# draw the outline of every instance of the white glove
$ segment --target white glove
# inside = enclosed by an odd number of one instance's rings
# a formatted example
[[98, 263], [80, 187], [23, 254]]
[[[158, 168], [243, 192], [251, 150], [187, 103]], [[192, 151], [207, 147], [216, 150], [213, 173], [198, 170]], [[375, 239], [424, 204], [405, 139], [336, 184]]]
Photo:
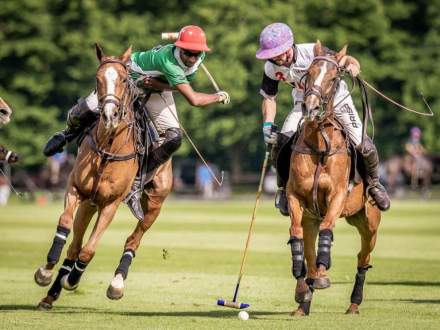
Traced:
[[359, 75], [360, 71], [360, 64], [356, 59], [351, 56], [347, 56], [347, 61], [348, 59], [349, 63], [350, 64], [346, 65], [345, 70], [349, 72], [353, 77], [357, 77]]
[[220, 91], [216, 93], [219, 97], [218, 103], [229, 104], [230, 102], [230, 98], [229, 94], [225, 91]]
[[266, 145], [273, 145], [277, 142], [277, 138], [278, 134], [277, 133], [273, 128], [273, 123], [271, 122], [266, 122], [264, 123], [263, 124], [263, 129], [264, 141]]

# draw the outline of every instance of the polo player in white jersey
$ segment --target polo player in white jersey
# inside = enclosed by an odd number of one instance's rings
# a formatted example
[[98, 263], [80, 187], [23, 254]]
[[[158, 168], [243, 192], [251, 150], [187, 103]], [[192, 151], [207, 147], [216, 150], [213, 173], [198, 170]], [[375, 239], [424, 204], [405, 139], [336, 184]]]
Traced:
[[[260, 93], [263, 97], [262, 106], [264, 140], [266, 144], [277, 144], [275, 150], [278, 151], [290, 138], [297, 131], [302, 115], [302, 106], [304, 95], [303, 77], [307, 72], [314, 58], [314, 43], [295, 44], [293, 33], [289, 26], [283, 23], [274, 23], [265, 27], [260, 35], [260, 47], [256, 54], [257, 59], [266, 60]], [[390, 206], [390, 200], [384, 187], [379, 183], [378, 168], [379, 160], [377, 150], [370, 138], [365, 139], [363, 148], [361, 148], [362, 136], [362, 124], [345, 82], [341, 81], [335, 95], [334, 102], [335, 106], [334, 111], [335, 116], [344, 127], [350, 139], [362, 156], [366, 171], [367, 190], [381, 210], [387, 210]], [[272, 129], [276, 114], [276, 98], [280, 80], [293, 86], [292, 94], [293, 102], [293, 107], [285, 120], [280, 135]], [[285, 190], [285, 183], [278, 174], [278, 191], [275, 204], [283, 215], [289, 215]], [[356, 59], [350, 56], [346, 56], [344, 66], [345, 70], [355, 77], [360, 73], [360, 64]], [[275, 151], [275, 160], [277, 156]]]

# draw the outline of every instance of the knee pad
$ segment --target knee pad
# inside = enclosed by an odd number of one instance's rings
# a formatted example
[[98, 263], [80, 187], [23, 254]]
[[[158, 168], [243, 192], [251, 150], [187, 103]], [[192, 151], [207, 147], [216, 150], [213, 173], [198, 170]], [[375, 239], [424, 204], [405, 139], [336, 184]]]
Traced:
[[165, 140], [163, 144], [164, 148], [166, 149], [167, 153], [171, 154], [178, 150], [181, 145], [182, 141], [182, 129], [173, 127], [168, 129], [165, 132]]

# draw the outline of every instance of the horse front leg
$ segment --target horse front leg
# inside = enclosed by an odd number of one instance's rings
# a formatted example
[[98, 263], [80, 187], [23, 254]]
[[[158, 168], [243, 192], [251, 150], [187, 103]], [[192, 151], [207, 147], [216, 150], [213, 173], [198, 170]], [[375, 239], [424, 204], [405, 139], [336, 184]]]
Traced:
[[[66, 275], [61, 278], [61, 284], [63, 288], [70, 291], [76, 289], [79, 284], [80, 279], [88, 265], [94, 256], [97, 245], [103, 234], [111, 222], [118, 207], [121, 201], [120, 199], [102, 207], [99, 211], [98, 217], [89, 239], [85, 245], [80, 250], [71, 271]], [[89, 223], [84, 223], [84, 232]], [[74, 255], [68, 255], [68, 257], [74, 257]]]
[[172, 172], [171, 159], [160, 167], [151, 184], [152, 187], [148, 189], [142, 201], [142, 204], [144, 212], [144, 219], [142, 222], [138, 222], [132, 234], [127, 239], [125, 244], [123, 253], [118, 266], [115, 272], [115, 275], [110, 284], [107, 290], [107, 296], [109, 299], [116, 300], [122, 298], [124, 290], [124, 281], [126, 280], [130, 266], [144, 234], [153, 224], [160, 213], [161, 208], [166, 198], [169, 194], [172, 188]]
[[72, 183], [70, 176], [64, 203], [64, 210], [59, 219], [55, 235], [54, 236], [52, 244], [47, 255], [47, 260], [46, 264], [39, 267], [34, 274], [34, 279], [37, 284], [41, 286], [46, 286], [50, 284], [52, 280], [54, 267], [58, 262], [64, 246], [73, 224], [73, 214], [80, 200], [80, 196], [76, 188]]
[[293, 184], [289, 178], [287, 186], [287, 191], [286, 191], [288, 200], [289, 212], [291, 223], [289, 230], [290, 237], [288, 243], [291, 247], [292, 269], [292, 276], [297, 280], [295, 291], [295, 301], [300, 304], [297, 310], [292, 313], [292, 315], [308, 315], [309, 311], [308, 305], [309, 307], [311, 300], [311, 293], [309, 287], [306, 282], [305, 278], [307, 271], [304, 256], [304, 243], [302, 222], [303, 212], [303, 207], [296, 196], [293, 191]]
[[81, 202], [75, 216], [75, 220], [73, 224], [73, 239], [68, 248], [66, 257], [64, 260], [62, 265], [58, 271], [58, 275], [46, 295], [40, 302], [37, 309], [44, 310], [51, 309], [54, 301], [58, 299], [61, 293], [62, 288], [61, 284], [61, 280], [64, 276], [69, 274], [80, 251], [85, 232], [92, 218], [96, 211], [96, 208], [90, 204], [88, 200]]
[[324, 289], [330, 287], [330, 280], [327, 274], [327, 270], [329, 270], [331, 266], [331, 248], [333, 240], [333, 230], [336, 221], [340, 216], [342, 212], [347, 193], [344, 190], [337, 193], [329, 200], [326, 214], [323, 220], [319, 226], [318, 251], [317, 252], [316, 265], [318, 269], [318, 273], [313, 285], [315, 289]]
[[368, 203], [365, 209], [362, 210], [355, 215], [347, 219], [348, 223], [356, 227], [361, 237], [361, 249], [358, 255], [357, 273], [356, 274], [355, 281], [350, 299], [350, 305], [345, 314], [359, 314], [359, 306], [362, 302], [363, 298], [363, 289], [367, 271], [372, 267], [370, 264], [370, 255], [375, 246], [377, 237], [377, 231], [380, 223], [381, 215], [379, 210]]

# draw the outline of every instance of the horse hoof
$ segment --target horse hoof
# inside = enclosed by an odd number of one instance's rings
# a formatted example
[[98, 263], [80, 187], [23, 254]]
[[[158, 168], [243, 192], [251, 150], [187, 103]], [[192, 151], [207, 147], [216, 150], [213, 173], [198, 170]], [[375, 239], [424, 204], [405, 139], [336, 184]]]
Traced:
[[51, 310], [53, 306], [52, 304], [55, 299], [54, 300], [51, 296], [47, 296], [41, 300], [37, 306], [37, 310], [42, 311], [46, 311]]
[[70, 283], [68, 281], [68, 274], [62, 277], [60, 281], [63, 288], [68, 291], [72, 291], [76, 289], [77, 288], [79, 284], [78, 283], [74, 285], [70, 285]]
[[345, 313], [347, 315], [357, 315], [361, 314], [359, 312], [358, 305], [356, 304], [351, 304]]
[[53, 305], [50, 304], [43, 301], [41, 301], [37, 306], [37, 310], [40, 311], [47, 311], [52, 309]]
[[112, 280], [107, 290], [106, 294], [109, 299], [114, 300], [118, 300], [122, 298], [123, 296], [124, 284], [124, 280], [121, 274], [117, 274]]
[[314, 278], [313, 287], [315, 289], [324, 289], [329, 288], [331, 284], [330, 283], [330, 279], [327, 277], [319, 277], [315, 279]]
[[299, 308], [291, 313], [291, 316], [307, 316], [307, 315], [303, 309], [299, 307]]
[[53, 275], [53, 270], [51, 270], [45, 269], [44, 265], [37, 269], [34, 275], [34, 279], [37, 285], [42, 286], [47, 286], [51, 283]]

